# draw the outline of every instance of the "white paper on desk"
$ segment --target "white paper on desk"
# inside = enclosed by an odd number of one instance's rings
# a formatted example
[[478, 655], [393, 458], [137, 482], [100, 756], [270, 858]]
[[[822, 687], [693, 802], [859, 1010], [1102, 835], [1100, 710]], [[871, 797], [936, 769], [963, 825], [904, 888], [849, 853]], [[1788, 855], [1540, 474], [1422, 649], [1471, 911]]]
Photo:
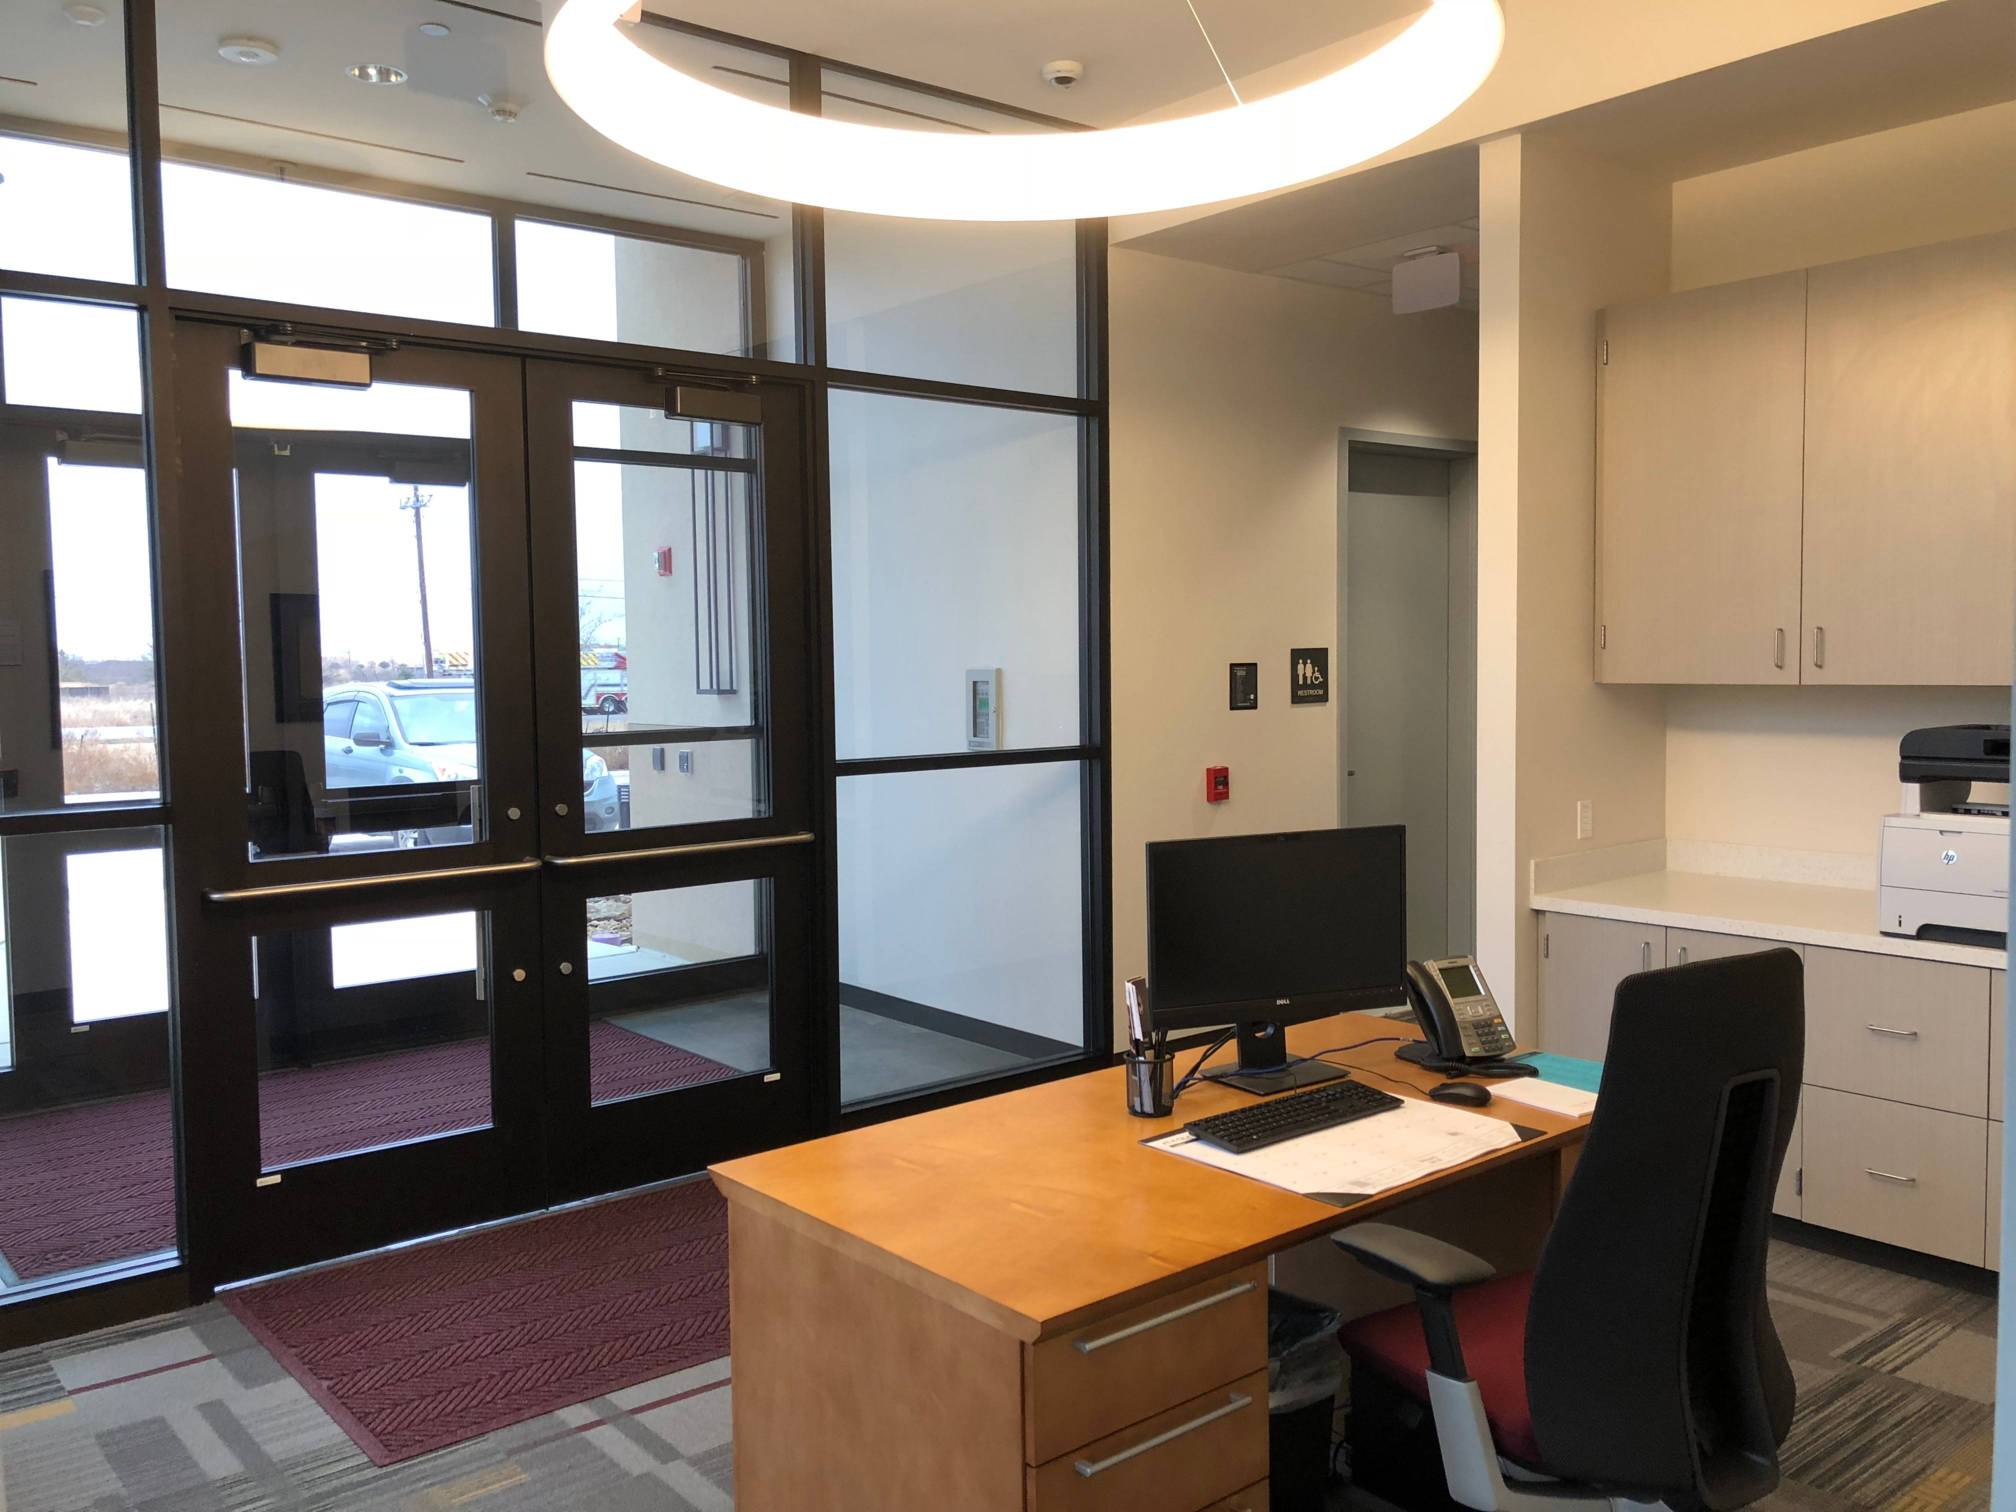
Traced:
[[1183, 1130], [1148, 1142], [1150, 1147], [1300, 1193], [1337, 1192], [1376, 1194], [1520, 1142], [1511, 1124], [1423, 1100], [1408, 1099], [1401, 1107], [1242, 1154], [1231, 1154], [1199, 1141]]
[[1596, 1093], [1534, 1077], [1494, 1081], [1492, 1088], [1494, 1099], [1507, 1099], [1568, 1117], [1584, 1117], [1594, 1112], [1597, 1102]]

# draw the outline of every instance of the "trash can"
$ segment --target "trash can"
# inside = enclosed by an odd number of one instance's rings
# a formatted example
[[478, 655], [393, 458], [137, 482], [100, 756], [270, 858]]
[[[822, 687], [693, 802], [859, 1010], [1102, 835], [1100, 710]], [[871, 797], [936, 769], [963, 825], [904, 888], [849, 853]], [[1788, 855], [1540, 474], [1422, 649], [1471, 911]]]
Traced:
[[1331, 1462], [1331, 1438], [1336, 1396], [1343, 1379], [1345, 1361], [1337, 1338], [1342, 1323], [1338, 1312], [1285, 1292], [1269, 1289], [1269, 1422], [1270, 1504], [1274, 1512], [1322, 1512]]

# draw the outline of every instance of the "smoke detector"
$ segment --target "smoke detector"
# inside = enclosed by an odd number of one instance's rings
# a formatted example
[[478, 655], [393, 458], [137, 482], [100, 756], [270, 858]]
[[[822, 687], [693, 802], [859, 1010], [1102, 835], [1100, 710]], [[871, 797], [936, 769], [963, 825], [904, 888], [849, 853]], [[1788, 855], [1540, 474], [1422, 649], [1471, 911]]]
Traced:
[[483, 94], [478, 96], [476, 103], [486, 111], [493, 122], [503, 125], [515, 124], [519, 120], [522, 108], [521, 102], [504, 95]]
[[1073, 60], [1053, 60], [1042, 67], [1042, 77], [1046, 82], [1059, 89], [1069, 90], [1082, 81], [1085, 72], [1083, 63]]
[[229, 36], [220, 40], [217, 50], [220, 57], [231, 63], [256, 67], [267, 66], [277, 61], [280, 55], [280, 45], [267, 39], [250, 36]]
[[107, 19], [107, 12], [102, 6], [90, 3], [86, 0], [67, 0], [62, 9], [65, 16], [74, 23], [82, 27], [95, 28], [103, 25]]

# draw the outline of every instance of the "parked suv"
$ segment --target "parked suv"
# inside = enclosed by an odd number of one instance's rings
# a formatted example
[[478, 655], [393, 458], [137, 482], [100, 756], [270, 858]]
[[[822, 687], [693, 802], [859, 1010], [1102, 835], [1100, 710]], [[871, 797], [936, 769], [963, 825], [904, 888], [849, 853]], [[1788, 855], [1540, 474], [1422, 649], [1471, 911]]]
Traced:
[[[324, 690], [325, 783], [330, 791], [404, 783], [474, 782], [480, 777], [474, 684], [469, 679], [414, 679], [377, 683], [344, 684]], [[584, 749], [582, 811], [586, 830], [593, 832], [621, 827], [619, 784], [601, 757]], [[399, 831], [400, 846], [468, 843], [473, 836], [470, 825]]]

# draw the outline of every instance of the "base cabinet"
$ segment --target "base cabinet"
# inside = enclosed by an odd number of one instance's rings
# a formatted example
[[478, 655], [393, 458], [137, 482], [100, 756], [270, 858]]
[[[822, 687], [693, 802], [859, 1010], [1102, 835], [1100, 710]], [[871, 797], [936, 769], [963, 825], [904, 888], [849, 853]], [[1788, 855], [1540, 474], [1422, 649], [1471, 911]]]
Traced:
[[[1800, 1110], [1771, 1206], [1775, 1214], [1974, 1265], [1998, 1266], [2007, 971], [1870, 952], [1794, 945], [1806, 964], [1806, 1056]], [[1541, 914], [1540, 1045], [1545, 1050], [1598, 1060], [1605, 1054], [1614, 993], [1622, 979], [1651, 965], [1677, 966], [1782, 947], [1780, 941], [1555, 913]]]

